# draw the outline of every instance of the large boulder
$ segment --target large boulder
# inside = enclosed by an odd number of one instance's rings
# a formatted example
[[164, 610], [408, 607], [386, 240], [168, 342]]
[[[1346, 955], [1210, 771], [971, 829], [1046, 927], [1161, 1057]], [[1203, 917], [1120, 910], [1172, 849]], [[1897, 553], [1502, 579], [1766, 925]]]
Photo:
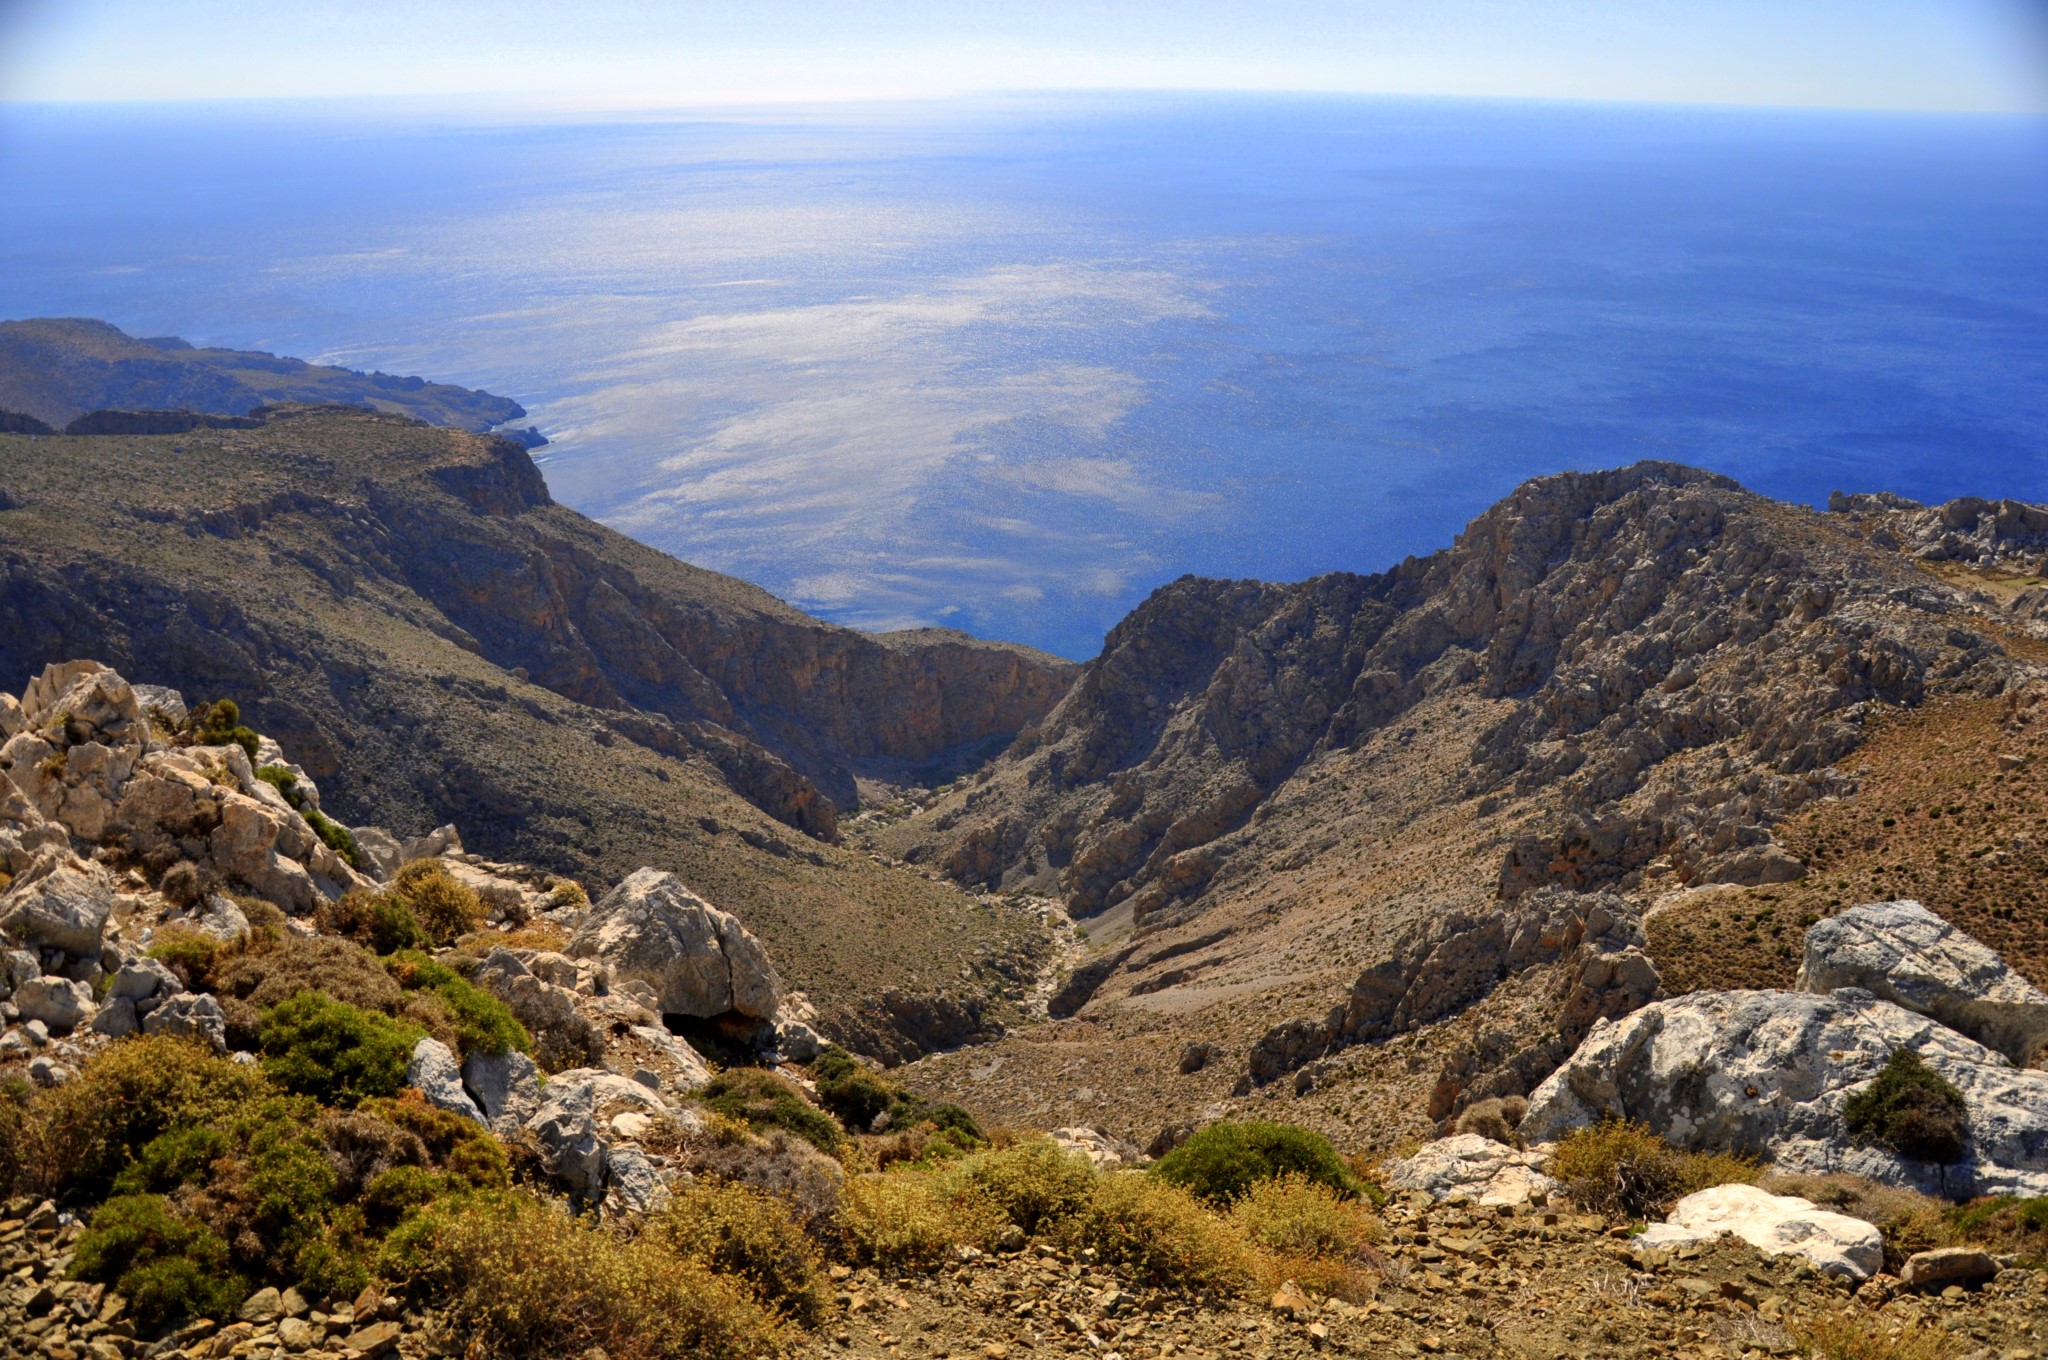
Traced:
[[1543, 1158], [1469, 1132], [1426, 1143], [1411, 1156], [1392, 1163], [1386, 1180], [1390, 1189], [1423, 1193], [1437, 1200], [1463, 1198], [1484, 1205], [1518, 1204], [1546, 1200], [1557, 1184], [1540, 1170]]
[[148, 725], [135, 691], [121, 676], [98, 662], [80, 660], [50, 665], [24, 689], [20, 705], [28, 729], [48, 731], [70, 743], [97, 740], [113, 744], [147, 739]]
[[654, 990], [662, 1013], [696, 1017], [715, 1017], [733, 1013], [761, 1022], [774, 1020], [783, 990], [764, 947], [733, 916], [705, 902], [671, 873], [642, 868], [627, 877], [593, 908], [570, 943], [570, 954], [604, 961], [618, 983], [642, 980]]
[[478, 967], [470, 980], [502, 1000], [527, 1030], [535, 1045], [535, 1058], [544, 1066], [556, 1070], [600, 1060], [604, 1051], [604, 1038], [590, 1019], [579, 1011], [577, 992], [536, 975], [519, 957], [505, 948], [494, 949]]
[[53, 976], [41, 976], [29, 980], [15, 990], [12, 1001], [24, 1020], [40, 1020], [53, 1034], [66, 1034], [92, 1018], [96, 1011], [92, 988], [84, 983]]
[[[1533, 1144], [1609, 1118], [1637, 1120], [1680, 1147], [1764, 1155], [1785, 1171], [1852, 1174], [1956, 1198], [1979, 1194], [2048, 1195], [2048, 1072], [2017, 1070], [2004, 1057], [1933, 1020], [1860, 990], [1844, 988], [1829, 994], [1769, 991], [1700, 992], [1652, 1004], [1623, 1019], [1599, 1023], [1573, 1056], [1537, 1088], [1518, 1133]], [[1947, 1166], [1911, 1161], [1879, 1147], [1853, 1145], [1844, 1125], [1844, 1107], [1900, 1047], [1909, 1049], [1963, 1093], [1972, 1132], [1963, 1160]]]
[[1804, 1198], [1775, 1195], [1752, 1185], [1730, 1184], [1704, 1190], [1680, 1199], [1665, 1223], [1649, 1225], [1632, 1243], [1639, 1252], [1712, 1240], [1724, 1234], [1735, 1235], [1769, 1256], [1799, 1255], [1822, 1272], [1861, 1281], [1876, 1273], [1884, 1263], [1884, 1242], [1880, 1230], [1868, 1222], [1822, 1209]]
[[1912, 900], [1860, 905], [1811, 927], [1806, 934], [1804, 959], [1797, 986], [1801, 990], [1825, 994], [1841, 987], [1856, 987], [1938, 1021], [2002, 1053], [2021, 1066], [2036, 1066], [2048, 1051], [2048, 996], [2021, 977], [1994, 951]]
[[102, 933], [114, 905], [114, 886], [103, 868], [55, 847], [46, 847], [0, 898], [0, 931], [19, 941], [44, 948], [60, 950], [76, 958], [98, 958]]

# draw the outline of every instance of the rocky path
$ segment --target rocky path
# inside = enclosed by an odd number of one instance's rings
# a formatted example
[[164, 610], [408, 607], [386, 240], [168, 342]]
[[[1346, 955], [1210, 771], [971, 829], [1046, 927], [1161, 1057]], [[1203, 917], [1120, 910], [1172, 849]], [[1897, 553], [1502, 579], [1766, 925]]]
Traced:
[[1513, 1357], [1602, 1356], [1692, 1360], [1809, 1354], [1818, 1328], [1928, 1334], [1933, 1354], [1964, 1360], [2028, 1360], [2048, 1354], [2048, 1273], [2009, 1268], [1980, 1288], [1914, 1294], [1883, 1274], [1859, 1287], [1819, 1273], [1798, 1258], [1767, 1258], [1733, 1238], [1640, 1258], [1628, 1243], [1629, 1228], [1539, 1205], [1479, 1209], [1411, 1196], [1388, 1204], [1384, 1266], [1369, 1295], [1356, 1303], [1283, 1291], [1269, 1300], [1209, 1300], [1135, 1287], [1105, 1269], [1037, 1244], [1009, 1257], [970, 1254], [937, 1274], [888, 1276], [870, 1269], [843, 1274], [840, 1316], [814, 1336], [803, 1352], [809, 1356], [916, 1357], [920, 1360], [1020, 1360], [1027, 1356], [1088, 1356], [1106, 1360], [1276, 1360], [1322, 1353], [1369, 1356]]

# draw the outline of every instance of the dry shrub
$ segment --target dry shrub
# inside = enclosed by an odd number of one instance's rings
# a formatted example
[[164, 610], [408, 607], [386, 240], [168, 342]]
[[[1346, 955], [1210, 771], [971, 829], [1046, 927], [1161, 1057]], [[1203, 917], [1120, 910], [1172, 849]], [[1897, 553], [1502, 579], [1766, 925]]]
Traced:
[[1262, 1289], [1273, 1290], [1290, 1278], [1306, 1290], [1358, 1302], [1369, 1296], [1375, 1276], [1384, 1262], [1372, 1246], [1383, 1234], [1380, 1223], [1361, 1200], [1341, 1198], [1325, 1186], [1294, 1174], [1259, 1183], [1233, 1206], [1230, 1217], [1235, 1227], [1259, 1254], [1254, 1270]]
[[755, 1135], [744, 1123], [712, 1113], [702, 1129], [681, 1134], [670, 1143], [656, 1139], [644, 1140], [649, 1151], [671, 1155], [679, 1167], [701, 1178], [736, 1183], [770, 1194], [787, 1204], [806, 1227], [818, 1232], [838, 1215], [844, 1172], [838, 1163], [799, 1138], [779, 1128]]
[[990, 1206], [1027, 1234], [1038, 1233], [1075, 1217], [1093, 1200], [1099, 1177], [1088, 1159], [1065, 1151], [1049, 1139], [1037, 1138], [966, 1157], [946, 1171], [943, 1181], [945, 1193], [959, 1200], [976, 1199]]
[[216, 1057], [198, 1043], [162, 1036], [144, 1036], [111, 1045], [87, 1062], [70, 1082], [37, 1094], [27, 1105], [18, 1155], [21, 1187], [36, 1195], [68, 1191], [80, 1198], [98, 1198], [129, 1159], [147, 1143], [173, 1126], [208, 1123], [260, 1098], [271, 1089], [260, 1071]]
[[1005, 1224], [1003, 1213], [983, 1199], [940, 1184], [938, 1178], [917, 1170], [849, 1176], [840, 1193], [839, 1229], [850, 1255], [863, 1262], [926, 1270], [944, 1264], [956, 1244], [978, 1245], [992, 1240]]
[[1938, 1326], [1915, 1320], [1902, 1321], [1882, 1314], [1868, 1314], [1845, 1309], [1817, 1317], [1791, 1329], [1796, 1340], [1818, 1360], [1956, 1360], [1963, 1352], [1958, 1339]]
[[789, 1347], [783, 1326], [739, 1284], [648, 1239], [624, 1242], [542, 1199], [517, 1190], [453, 1197], [426, 1208], [391, 1236], [379, 1260], [383, 1269], [443, 1304], [447, 1332], [466, 1341], [468, 1355], [479, 1357], [578, 1356], [598, 1347], [612, 1360], [748, 1360], [780, 1354]]
[[1095, 1250], [1099, 1261], [1119, 1267], [1143, 1283], [1165, 1288], [1230, 1293], [1241, 1288], [1252, 1279], [1254, 1259], [1238, 1231], [1181, 1187], [1143, 1173], [1131, 1172], [1099, 1176], [1094, 1196], [1081, 1212], [1059, 1226], [1058, 1235], [1074, 1250]]
[[388, 893], [407, 908], [436, 945], [448, 946], [460, 937], [482, 927], [488, 916], [476, 891], [459, 881], [438, 860], [422, 859], [405, 864], [394, 877]]
[[1616, 1119], [1568, 1133], [1558, 1144], [1546, 1170], [1561, 1183], [1567, 1195], [1586, 1210], [1612, 1217], [1640, 1219], [1662, 1211], [1687, 1194], [1721, 1184], [1758, 1182], [1765, 1169], [1750, 1159], [1723, 1153], [1689, 1153], [1671, 1146], [1640, 1123]]
[[722, 1274], [742, 1279], [760, 1301], [787, 1319], [808, 1327], [819, 1324], [830, 1301], [820, 1276], [817, 1252], [789, 1205], [777, 1197], [741, 1184], [700, 1181], [675, 1187], [669, 1206], [648, 1221], [643, 1234], [670, 1252], [698, 1262]]
[[431, 943], [428, 936], [409, 908], [388, 894], [354, 890], [335, 901], [323, 903], [315, 912], [315, 924], [322, 933], [345, 937], [381, 956]]
[[301, 937], [288, 935], [277, 939], [253, 939], [247, 947], [230, 955], [224, 952], [209, 970], [209, 988], [217, 995], [228, 1018], [230, 1037], [240, 1047], [253, 1047], [260, 1028], [260, 1013], [305, 991], [317, 991], [346, 1004], [387, 1015], [397, 1015], [404, 1007], [406, 994], [367, 950], [348, 940], [325, 936]]
[[1454, 1129], [1459, 1134], [1475, 1134], [1509, 1146], [1521, 1146], [1518, 1129], [1527, 1111], [1527, 1100], [1520, 1096], [1490, 1098], [1474, 1103], [1461, 1114]]

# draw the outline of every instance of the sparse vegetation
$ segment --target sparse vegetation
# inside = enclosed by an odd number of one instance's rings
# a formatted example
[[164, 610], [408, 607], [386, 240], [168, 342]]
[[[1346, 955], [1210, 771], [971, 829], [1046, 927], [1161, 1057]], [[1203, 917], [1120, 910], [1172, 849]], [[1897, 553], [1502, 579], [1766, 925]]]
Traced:
[[409, 908], [390, 894], [354, 890], [337, 900], [323, 903], [315, 913], [316, 926], [323, 932], [347, 938], [379, 955], [431, 945], [432, 941]]
[[1617, 1119], [1570, 1132], [1558, 1144], [1546, 1169], [1577, 1204], [1590, 1211], [1616, 1218], [1639, 1219], [1663, 1211], [1679, 1198], [1714, 1185], [1758, 1182], [1765, 1169], [1752, 1160], [1724, 1153], [1689, 1153], [1671, 1146], [1640, 1123]]
[[449, 1010], [460, 1053], [465, 1057], [474, 1052], [493, 1054], [513, 1049], [530, 1054], [533, 1045], [525, 1029], [503, 1002], [473, 985], [453, 969], [415, 950], [404, 950], [386, 960], [386, 969], [407, 992], [428, 991]]
[[805, 1327], [815, 1326], [824, 1318], [829, 1302], [816, 1247], [783, 1198], [733, 1182], [697, 1182], [677, 1187], [669, 1206], [651, 1218], [643, 1232], [670, 1252], [745, 1282], [757, 1299], [780, 1315]]
[[252, 764], [256, 760], [260, 739], [256, 732], [242, 723], [238, 705], [232, 699], [221, 699], [208, 704], [203, 704], [190, 711], [181, 744], [195, 746], [222, 746], [233, 745], [241, 747]]
[[783, 1129], [802, 1138], [822, 1151], [831, 1152], [837, 1147], [841, 1133], [830, 1117], [810, 1103], [802, 1091], [786, 1079], [774, 1073], [754, 1068], [733, 1068], [716, 1075], [701, 1094], [706, 1107], [758, 1130]]

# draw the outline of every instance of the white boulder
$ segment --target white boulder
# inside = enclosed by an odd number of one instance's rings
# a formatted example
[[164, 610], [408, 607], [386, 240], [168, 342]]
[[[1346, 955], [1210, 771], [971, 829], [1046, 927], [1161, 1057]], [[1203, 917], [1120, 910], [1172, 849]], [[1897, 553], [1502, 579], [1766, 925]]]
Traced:
[[1933, 1019], [2004, 1054], [2020, 1066], [2035, 1066], [2048, 1051], [2048, 996], [2021, 977], [1994, 951], [1912, 900], [1860, 905], [1812, 926], [1806, 934], [1804, 959], [1797, 985], [1800, 990], [1825, 994], [1841, 987], [1855, 987]]
[[494, 1131], [504, 1134], [520, 1128], [544, 1103], [538, 1070], [532, 1058], [514, 1048], [497, 1054], [471, 1053], [462, 1065], [462, 1083]]
[[97, 1010], [91, 986], [57, 976], [41, 976], [29, 980], [15, 990], [11, 1001], [26, 1021], [41, 1021], [50, 1034], [66, 1034], [92, 1018]]
[[1394, 1163], [1387, 1175], [1389, 1188], [1426, 1194], [1437, 1200], [1460, 1198], [1484, 1205], [1508, 1205], [1547, 1201], [1557, 1183], [1539, 1169], [1543, 1158], [1469, 1132], [1428, 1142], [1413, 1155]]
[[598, 959], [608, 966], [618, 984], [640, 979], [654, 988], [662, 1013], [709, 1018], [734, 1012], [760, 1022], [774, 1020], [783, 988], [762, 944], [731, 915], [705, 902], [673, 874], [644, 868], [628, 876], [592, 909], [572, 940], [569, 952], [577, 957]]
[[194, 1040], [205, 1044], [216, 1053], [225, 1052], [225, 1016], [217, 1001], [211, 995], [183, 993], [157, 1004], [142, 1021], [143, 1032], [152, 1035], [166, 1035]]
[[33, 864], [0, 895], [0, 930], [23, 943], [60, 950], [76, 958], [98, 958], [102, 933], [115, 901], [114, 886], [103, 868], [52, 846], [38, 853]]
[[[1699, 992], [1656, 1003], [1619, 1020], [1598, 1023], [1574, 1055], [1536, 1089], [1519, 1133], [1533, 1144], [1609, 1118], [1639, 1120], [1675, 1145], [1696, 1150], [1728, 1150], [1767, 1157], [1782, 1170], [1817, 1174], [1848, 1173], [1958, 1199], [1981, 1194], [2048, 1195], [2048, 1072], [2015, 1070], [2003, 1056], [1932, 1020], [1855, 988], [1827, 994], [1768, 991]], [[1963, 1093], [1972, 1130], [1963, 1161], [1947, 1166], [1909, 1161], [1881, 1148], [1854, 1146], [1845, 1128], [1844, 1107], [1899, 1047], [1911, 1050]]]
[[1735, 1235], [1770, 1256], [1798, 1255], [1823, 1272], [1861, 1281], [1869, 1278], [1883, 1267], [1884, 1247], [1881, 1231], [1868, 1222], [1822, 1209], [1802, 1197], [1774, 1195], [1753, 1185], [1731, 1184], [1703, 1190], [1679, 1200], [1666, 1223], [1649, 1225], [1633, 1242], [1639, 1251], [1712, 1240], [1724, 1234]]

